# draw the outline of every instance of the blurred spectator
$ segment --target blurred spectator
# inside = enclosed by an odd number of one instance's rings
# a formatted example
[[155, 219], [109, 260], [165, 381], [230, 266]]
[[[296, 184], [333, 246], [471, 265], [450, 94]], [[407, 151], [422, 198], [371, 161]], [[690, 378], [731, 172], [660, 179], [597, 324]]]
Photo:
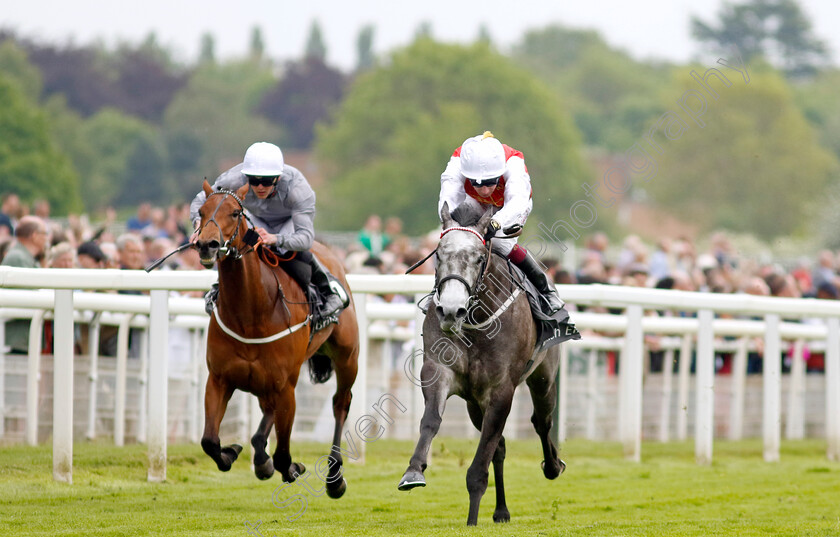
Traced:
[[115, 242], [103, 242], [99, 244], [101, 251], [106, 255], [105, 264], [105, 268], [119, 269], [121, 267], [120, 254]]
[[40, 218], [45, 222], [49, 224], [51, 220], [51, 209], [49, 201], [45, 199], [36, 199], [32, 204], [32, 214]]
[[364, 226], [360, 231], [358, 237], [359, 241], [372, 256], [378, 256], [388, 244], [387, 238], [382, 231], [382, 224], [381, 219], [377, 214], [372, 214], [367, 219]]
[[46, 255], [46, 267], [51, 268], [74, 268], [76, 265], [76, 253], [73, 245], [69, 242], [60, 242], [49, 249]]
[[126, 223], [126, 229], [127, 231], [139, 234], [148, 226], [152, 223], [151, 216], [151, 212], [152, 208], [150, 203], [144, 202], [139, 205], [137, 211], [136, 215], [129, 218]]
[[107, 259], [104, 253], [97, 243], [92, 241], [89, 241], [81, 244], [77, 249], [77, 262], [81, 268], [105, 268], [105, 264]]
[[118, 238], [116, 244], [119, 253], [120, 267], [122, 269], [141, 270], [145, 268], [146, 263], [146, 259], [143, 242], [137, 235], [130, 233], [125, 233]]
[[[14, 229], [18, 221], [21, 217], [21, 205], [18, 195], [13, 193], [9, 193], [3, 196], [2, 204], [0, 204], [0, 229], [0, 238], [14, 235]], [[6, 235], [6, 227], [8, 230], [8, 235]]]
[[49, 236], [47, 227], [43, 220], [35, 216], [24, 216], [19, 222], [15, 231], [15, 241], [10, 247], [2, 261], [3, 265], [27, 268], [38, 268], [49, 243]]

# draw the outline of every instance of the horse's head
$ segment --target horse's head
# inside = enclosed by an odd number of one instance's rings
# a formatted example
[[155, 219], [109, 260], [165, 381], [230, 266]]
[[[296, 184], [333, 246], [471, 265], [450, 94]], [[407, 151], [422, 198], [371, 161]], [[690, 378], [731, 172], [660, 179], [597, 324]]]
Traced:
[[447, 332], [457, 331], [460, 325], [466, 317], [470, 306], [470, 301], [476, 292], [489, 253], [486, 248], [483, 238], [492, 214], [489, 208], [481, 217], [476, 224], [469, 226], [460, 226], [450, 215], [448, 204], [444, 203], [441, 214], [443, 229], [437, 251], [436, 284], [437, 294], [435, 312], [439, 320], [441, 329]]
[[199, 232], [195, 245], [200, 257], [202, 265], [206, 267], [212, 267], [216, 260], [231, 255], [236, 256], [243, 246], [242, 240], [248, 228], [242, 201], [249, 188], [248, 183], [235, 192], [226, 190], [214, 191], [205, 179], [203, 187], [206, 197], [205, 202], [199, 210], [201, 221]]

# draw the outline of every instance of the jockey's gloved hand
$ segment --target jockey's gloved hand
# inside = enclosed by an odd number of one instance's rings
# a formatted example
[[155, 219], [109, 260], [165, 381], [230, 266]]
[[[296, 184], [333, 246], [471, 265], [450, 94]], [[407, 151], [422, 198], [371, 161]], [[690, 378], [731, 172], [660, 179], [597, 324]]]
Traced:
[[485, 242], [491, 240], [495, 235], [500, 228], [500, 224], [495, 220], [491, 219], [486, 231], [485, 230], [484, 238]]

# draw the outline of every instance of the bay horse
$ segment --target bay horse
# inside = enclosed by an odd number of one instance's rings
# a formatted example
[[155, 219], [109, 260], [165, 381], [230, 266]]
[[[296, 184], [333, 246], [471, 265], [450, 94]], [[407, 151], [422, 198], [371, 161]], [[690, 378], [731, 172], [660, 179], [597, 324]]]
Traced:
[[544, 458], [542, 469], [546, 478], [555, 479], [566, 469], [550, 436], [556, 393], [555, 379], [559, 363], [559, 345], [536, 353], [537, 330], [526, 295], [513, 282], [506, 259], [490, 252], [483, 238], [492, 214], [489, 208], [473, 226], [460, 225], [450, 215], [448, 205], [444, 204], [441, 215], [443, 229], [438, 247], [435, 279], [434, 312], [430, 306], [423, 325], [423, 343], [424, 355], [421, 378], [425, 407], [420, 426], [420, 436], [408, 467], [398, 486], [401, 491], [425, 485], [424, 472], [431, 443], [439, 429], [447, 399], [454, 394], [466, 400], [470, 420], [481, 433], [475, 456], [467, 471], [466, 482], [470, 502], [467, 525], [477, 525], [480, 502], [488, 486], [489, 464], [493, 463], [496, 493], [496, 505], [493, 517], [494, 522], [509, 522], [510, 514], [505, 501], [503, 467], [506, 452], [503, 429], [510, 412], [515, 389], [524, 378], [529, 388], [534, 408], [531, 420], [541, 441]]
[[[235, 390], [247, 391], [258, 398], [263, 417], [251, 441], [254, 452], [255, 473], [259, 479], [269, 479], [277, 468], [284, 482], [292, 482], [306, 470], [304, 464], [291, 460], [290, 435], [295, 415], [295, 390], [302, 364], [310, 359], [310, 373], [314, 382], [326, 382], [334, 369], [338, 385], [332, 401], [335, 426], [326, 481], [327, 494], [333, 498], [342, 497], [347, 484], [342, 475], [341, 434], [351, 403], [351, 388], [356, 378], [359, 349], [358, 325], [352, 301], [340, 314], [338, 321], [313, 334], [307, 294], [285, 271], [264, 261], [250, 238], [257, 236], [250, 226], [242, 202], [249, 188], [247, 184], [235, 191], [215, 190], [204, 180], [205, 202], [199, 210], [201, 221], [195, 245], [204, 266], [218, 265], [219, 293], [208, 331], [206, 359], [209, 371], [205, 399], [205, 426], [201, 442], [203, 450], [214, 460], [221, 471], [228, 471], [242, 449], [238, 444], [221, 447], [218, 432], [229, 399]], [[311, 251], [349, 291], [341, 263], [324, 244], [315, 242]], [[277, 447], [271, 459], [266, 452], [267, 437], [275, 427]]]

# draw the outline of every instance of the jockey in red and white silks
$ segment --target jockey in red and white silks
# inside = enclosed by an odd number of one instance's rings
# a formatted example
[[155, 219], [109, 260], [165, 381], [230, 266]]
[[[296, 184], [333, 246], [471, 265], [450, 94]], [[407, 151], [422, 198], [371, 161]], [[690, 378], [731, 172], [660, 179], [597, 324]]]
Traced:
[[[524, 225], [533, 207], [531, 183], [523, 153], [500, 142], [487, 130], [481, 135], [469, 138], [454, 151], [445, 170], [441, 175], [441, 186], [438, 210], [439, 215], [445, 202], [451, 210], [464, 203], [480, 205], [483, 210], [492, 205], [498, 208], [491, 221], [484, 239], [492, 238], [498, 230], [507, 228], [515, 224]], [[494, 241], [494, 247], [516, 264], [543, 295], [552, 314], [564, 307], [554, 287], [532, 256], [522, 247], [517, 244], [517, 238], [501, 238]]]

